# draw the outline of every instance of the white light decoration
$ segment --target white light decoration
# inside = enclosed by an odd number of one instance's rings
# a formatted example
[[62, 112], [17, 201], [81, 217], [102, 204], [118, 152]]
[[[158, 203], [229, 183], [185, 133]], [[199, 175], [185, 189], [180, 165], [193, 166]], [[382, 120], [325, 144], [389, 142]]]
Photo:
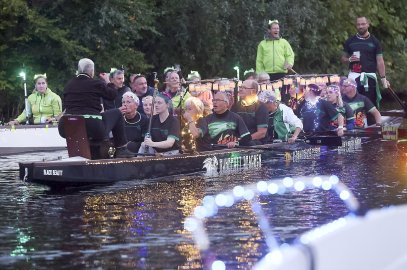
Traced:
[[287, 177], [283, 179], [283, 183], [285, 187], [289, 188], [292, 187], [294, 182], [292, 178], [291, 177]]
[[227, 199], [225, 195], [224, 194], [220, 194], [215, 197], [215, 201], [217, 205], [218, 206], [223, 207], [221, 206], [225, 206]]
[[314, 177], [312, 180], [313, 185], [316, 187], [320, 187], [322, 184], [322, 178], [320, 177]]
[[234, 196], [238, 198], [243, 197], [244, 193], [244, 188], [241, 186], [237, 186], [233, 188], [233, 192]]
[[349, 199], [350, 197], [350, 193], [346, 190], [343, 191], [339, 193], [341, 194], [339, 195], [342, 200], [344, 200], [344, 201]]
[[265, 256], [266, 261], [267, 259], [268, 265], [272, 265], [276, 266], [281, 264], [282, 260], [282, 255], [280, 251], [281, 250], [276, 250], [272, 251]]
[[297, 191], [303, 191], [305, 189], [305, 185], [302, 181], [298, 181], [294, 183], [294, 189]]
[[263, 192], [267, 191], [268, 186], [267, 183], [268, 182], [263, 181], [259, 181], [257, 184], [257, 189], [259, 192]]
[[[335, 192], [345, 204], [349, 210], [355, 213], [359, 210], [359, 204], [356, 198], [348, 188], [341, 182], [337, 176], [318, 176], [316, 177], [288, 177], [266, 181], [262, 180], [254, 184], [243, 186], [235, 186], [232, 190], [218, 194], [214, 196], [204, 196], [202, 205], [195, 208], [193, 215], [185, 220], [184, 228], [192, 233], [197, 247], [203, 252], [203, 259], [210, 249], [209, 238], [204, 228], [204, 220], [217, 214], [219, 209], [223, 207], [231, 207], [237, 202], [246, 200], [250, 202], [252, 210], [256, 216], [257, 221], [266, 241], [267, 246], [271, 252], [266, 255], [267, 260], [271, 260], [271, 265], [278, 265], [281, 260], [282, 255], [279, 250], [283, 247], [273, 235], [268, 219], [264, 212], [258, 195], [269, 195], [282, 194], [292, 191], [300, 192], [307, 189], [314, 189], [331, 190]], [[226, 269], [225, 262], [218, 260], [211, 264], [211, 269], [222, 270]], [[326, 233], [326, 231], [320, 231], [316, 230], [313, 235], [309, 235], [306, 237], [314, 237]], [[344, 221], [340, 220], [334, 225], [342, 226]], [[309, 240], [304, 236], [300, 241], [305, 243]]]
[[332, 184], [328, 181], [323, 181], [321, 186], [323, 190], [330, 190], [332, 188]]
[[188, 230], [189, 231], [193, 232], [198, 228], [198, 224], [196, 220], [197, 219], [191, 218], [187, 218], [185, 221], [184, 225], [184, 229]]
[[217, 260], [213, 262], [212, 266], [212, 270], [225, 270], [226, 268], [226, 266], [224, 262], [219, 260]]

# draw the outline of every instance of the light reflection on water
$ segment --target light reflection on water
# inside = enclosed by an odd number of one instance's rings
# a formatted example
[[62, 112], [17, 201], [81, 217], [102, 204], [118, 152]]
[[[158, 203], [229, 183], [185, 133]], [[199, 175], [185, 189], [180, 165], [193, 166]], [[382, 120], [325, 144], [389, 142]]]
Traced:
[[[398, 157], [392, 143], [364, 144], [363, 149], [340, 153], [330, 152], [318, 158], [294, 163], [269, 163], [259, 170], [209, 178], [200, 174], [194, 175], [164, 178], [151, 184], [143, 181], [124, 182], [83, 190], [72, 190], [62, 194], [52, 193], [42, 186], [26, 184], [19, 181], [16, 162], [63, 156], [65, 152], [18, 156], [0, 157], [0, 215], [0, 269], [11, 269], [81, 268], [99, 269], [202, 269], [200, 254], [194, 246], [191, 236], [183, 227], [183, 221], [201, 201], [205, 195], [213, 195], [238, 185], [249, 184], [259, 180], [295, 175], [336, 174], [348, 185], [365, 207], [372, 208], [407, 202], [407, 172], [406, 159]], [[291, 241], [302, 232], [346, 214], [345, 206], [330, 192], [307, 191], [301, 193], [259, 198], [269, 218], [275, 234], [281, 242]], [[267, 251], [249, 204], [242, 202], [231, 208], [222, 211], [206, 225], [215, 251], [230, 269], [248, 269]]]

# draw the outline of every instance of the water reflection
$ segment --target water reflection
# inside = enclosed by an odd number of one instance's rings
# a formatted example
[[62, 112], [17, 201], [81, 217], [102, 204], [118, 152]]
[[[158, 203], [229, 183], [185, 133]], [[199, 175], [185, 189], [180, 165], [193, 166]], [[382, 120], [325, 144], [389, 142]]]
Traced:
[[[183, 221], [206, 195], [212, 195], [239, 185], [249, 184], [259, 180], [295, 175], [335, 174], [351, 188], [364, 207], [371, 208], [407, 202], [407, 158], [399, 155], [394, 143], [378, 141], [372, 144], [364, 144], [351, 150], [329, 151], [319, 156], [296, 162], [271, 162], [254, 171], [209, 178], [202, 175], [195, 175], [163, 178], [153, 182], [133, 181], [62, 194], [53, 194], [41, 186], [25, 184], [18, 180], [17, 161], [57, 157], [62, 153], [0, 157], [0, 237], [0, 269], [59, 269], [63, 268], [138, 269], [202, 269], [201, 256], [194, 245], [190, 233], [184, 230]], [[290, 194], [278, 195], [272, 198], [259, 198], [273, 227], [273, 231], [281, 242], [290, 241], [302, 232], [343, 215], [346, 210], [333, 194], [307, 191], [301, 194]], [[229, 208], [208, 224], [209, 235], [217, 254], [227, 263], [229, 269], [249, 269], [267, 250], [250, 205], [246, 202]]]

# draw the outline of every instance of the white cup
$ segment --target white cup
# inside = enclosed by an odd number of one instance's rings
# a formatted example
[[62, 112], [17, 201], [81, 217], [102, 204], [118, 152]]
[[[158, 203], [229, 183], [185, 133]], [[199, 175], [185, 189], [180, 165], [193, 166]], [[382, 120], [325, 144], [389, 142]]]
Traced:
[[360, 59], [360, 51], [355, 51], [354, 53], [353, 51], [353, 56], [354, 56]]

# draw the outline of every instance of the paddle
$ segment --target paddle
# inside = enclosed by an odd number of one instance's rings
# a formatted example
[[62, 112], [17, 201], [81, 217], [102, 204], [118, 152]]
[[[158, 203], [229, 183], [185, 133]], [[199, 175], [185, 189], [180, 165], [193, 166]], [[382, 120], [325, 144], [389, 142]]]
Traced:
[[389, 86], [387, 88], [391, 94], [401, 106], [403, 108], [405, 115], [404, 117], [407, 117], [407, 104], [403, 101], [402, 101], [394, 90]]
[[[312, 145], [334, 146], [342, 146], [342, 138], [338, 136], [310, 136], [303, 139], [296, 140], [296, 142], [303, 142]], [[233, 148], [247, 149], [275, 151], [286, 152], [286, 151], [290, 151], [292, 149], [278, 149], [267, 147], [257, 146], [244, 146], [238, 145], [240, 146], [236, 146]], [[225, 145], [215, 144], [211, 144], [212, 147], [227, 148], [227, 146]]]
[[[290, 150], [279, 149], [276, 149], [267, 147], [253, 146], [243, 146], [239, 145], [229, 149], [242, 149], [259, 150], [263, 150], [277, 152], [286, 152]], [[215, 144], [211, 144], [212, 147], [217, 148], [221, 148], [223, 149], [228, 148], [227, 145]], [[286, 156], [282, 153], [276, 153], [274, 154], [278, 157], [283, 157]]]
[[342, 146], [342, 138], [338, 136], [308, 136], [310, 137], [305, 137], [305, 139], [299, 141], [302, 141], [308, 144], [313, 145], [335, 146]]

